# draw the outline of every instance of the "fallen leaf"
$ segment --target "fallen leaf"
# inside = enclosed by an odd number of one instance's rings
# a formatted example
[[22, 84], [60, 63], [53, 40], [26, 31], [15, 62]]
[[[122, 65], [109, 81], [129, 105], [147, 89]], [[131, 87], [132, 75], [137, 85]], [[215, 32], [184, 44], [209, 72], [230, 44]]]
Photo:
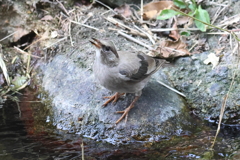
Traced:
[[152, 19], [156, 19], [156, 18], [161, 12], [161, 11], [165, 9], [169, 9], [174, 5], [172, 1], [159, 1], [157, 2], [151, 2], [147, 4], [143, 7], [143, 19], [146, 20]]
[[178, 41], [180, 37], [180, 35], [177, 29], [178, 29], [176, 20], [175, 23], [174, 23], [172, 28], [176, 30], [172, 30], [169, 35], [169, 37], [173, 38], [175, 41]]
[[218, 65], [219, 61], [219, 57], [215, 56], [217, 55], [213, 53], [211, 53], [207, 56], [209, 57], [205, 60], [204, 61], [204, 62], [202, 63], [207, 64], [211, 63], [213, 65], [212, 69], [216, 67]]
[[188, 56], [192, 54], [185, 48], [187, 47], [186, 44], [179, 39], [178, 41], [163, 41], [156, 50], [150, 53], [151, 56], [154, 56], [167, 59], [169, 58], [173, 58], [177, 57]]
[[238, 15], [235, 15], [231, 17], [229, 17], [219, 23], [219, 25], [220, 23], [222, 27], [223, 26], [228, 25], [226, 26], [231, 25], [234, 23], [236, 23], [240, 21], [240, 14], [236, 14]]
[[179, 16], [178, 18], [177, 16], [177, 21], [178, 25], [183, 25], [188, 23], [190, 19], [190, 17], [184, 16]]
[[222, 48], [218, 48], [214, 49], [216, 55], [220, 56], [220, 54], [223, 50], [224, 49], [226, 48], [224, 47], [220, 47]]
[[124, 17], [127, 18], [131, 16], [132, 14], [132, 12], [129, 5], [125, 4], [121, 6], [114, 9], [114, 11], [115, 11], [120, 14]]
[[42, 18], [40, 19], [42, 20], [49, 21], [53, 19], [54, 18], [50, 15], [47, 15]]

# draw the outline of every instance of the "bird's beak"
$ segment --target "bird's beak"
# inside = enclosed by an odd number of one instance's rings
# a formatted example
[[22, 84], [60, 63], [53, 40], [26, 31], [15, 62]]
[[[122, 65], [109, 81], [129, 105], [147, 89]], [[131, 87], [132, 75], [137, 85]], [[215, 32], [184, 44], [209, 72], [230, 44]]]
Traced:
[[94, 38], [91, 38], [93, 39], [89, 41], [98, 48], [100, 48], [98, 49], [102, 48], [102, 43], [98, 40]]

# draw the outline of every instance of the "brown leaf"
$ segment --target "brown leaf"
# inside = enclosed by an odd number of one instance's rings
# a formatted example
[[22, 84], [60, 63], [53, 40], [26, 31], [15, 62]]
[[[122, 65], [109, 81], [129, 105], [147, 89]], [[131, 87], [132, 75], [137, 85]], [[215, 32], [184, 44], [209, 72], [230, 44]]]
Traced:
[[179, 16], [178, 18], [177, 16], [177, 21], [178, 25], [181, 25], [189, 23], [189, 20], [192, 18], [185, 16]]
[[167, 58], [172, 58], [184, 56], [188, 56], [192, 54], [185, 48], [187, 47], [186, 44], [179, 39], [179, 40], [174, 42], [172, 41], [163, 41], [159, 46], [155, 52], [154, 55], [158, 57], [166, 59]]
[[174, 23], [172, 28], [176, 30], [172, 30], [169, 35], [169, 37], [173, 38], [175, 41], [178, 41], [180, 37], [180, 35], [177, 29], [178, 29], [176, 20], [175, 23]]
[[124, 17], [127, 18], [131, 16], [132, 14], [132, 12], [129, 5], [125, 4], [121, 6], [114, 9], [114, 11], [115, 11], [120, 14]]
[[160, 14], [162, 10], [167, 9], [169, 9], [174, 5], [172, 1], [159, 1], [157, 2], [151, 2], [147, 4], [143, 7], [143, 19], [145, 20], [152, 19], [156, 19], [156, 17]]

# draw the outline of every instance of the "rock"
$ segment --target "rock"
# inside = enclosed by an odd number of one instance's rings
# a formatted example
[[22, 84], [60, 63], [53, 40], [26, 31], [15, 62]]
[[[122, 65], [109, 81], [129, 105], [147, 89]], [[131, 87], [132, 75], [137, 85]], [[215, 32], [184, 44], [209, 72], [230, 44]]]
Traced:
[[135, 106], [129, 113], [127, 122], [122, 121], [118, 125], [114, 125], [116, 121], [121, 115], [113, 113], [125, 109], [130, 104], [134, 97], [132, 94], [128, 94], [117, 102], [115, 105], [111, 104], [104, 108], [102, 106], [105, 100], [102, 97], [113, 94], [113, 93], [102, 87], [97, 83], [95, 79], [88, 63], [84, 64], [85, 68], [78, 67], [70, 58], [65, 55], [57, 55], [51, 62], [44, 67], [43, 72], [43, 86], [49, 93], [52, 98], [52, 105], [50, 109], [53, 115], [52, 120], [58, 129], [68, 130], [72, 133], [78, 133], [97, 140], [104, 140], [113, 143], [124, 143], [132, 141], [147, 141], [160, 138], [177, 132], [178, 128], [182, 128], [187, 116], [181, 114], [187, 114], [184, 112], [184, 103], [181, 97], [180, 97], [174, 92], [159, 84], [156, 80], [162, 80], [167, 77], [160, 71], [155, 74], [154, 77], [143, 90], [143, 94], [137, 102]]
[[[186, 57], [180, 58], [173, 62], [171, 67], [165, 67], [162, 72], [168, 73], [169, 77], [173, 83], [175, 88], [187, 95], [186, 96], [187, 101], [194, 110], [202, 119], [208, 118], [214, 119], [218, 119], [219, 114], [224, 101], [223, 100], [230, 88], [232, 77], [233, 70], [226, 65], [222, 65], [220, 64], [213, 69], [211, 65], [206, 65], [202, 62], [206, 59], [209, 52], [205, 52], [200, 54], [196, 54], [191, 57]], [[226, 104], [227, 109], [224, 115], [224, 123], [228, 122], [229, 123], [235, 123], [232, 117], [239, 118], [239, 114], [235, 112], [236, 104], [239, 104], [236, 99], [232, 97], [238, 97], [239, 91], [238, 83], [234, 83], [231, 91]], [[236, 76], [235, 80], [236, 82], [238, 78]]]

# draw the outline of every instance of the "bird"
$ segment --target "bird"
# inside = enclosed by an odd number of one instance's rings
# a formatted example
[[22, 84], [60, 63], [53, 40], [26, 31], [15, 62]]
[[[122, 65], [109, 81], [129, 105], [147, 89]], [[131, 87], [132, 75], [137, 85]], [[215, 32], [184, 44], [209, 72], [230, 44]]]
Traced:
[[162, 65], [165, 61], [161, 59], [152, 57], [147, 55], [142, 52], [138, 51], [117, 51], [114, 42], [110, 40], [99, 40], [93, 37], [90, 41], [96, 48], [96, 52], [93, 67], [93, 72], [95, 77], [99, 82], [102, 86], [109, 90], [116, 92], [113, 96], [105, 97], [109, 99], [103, 104], [104, 108], [108, 103], [113, 102], [111, 103], [116, 103], [120, 96], [126, 93], [134, 93], [135, 97], [131, 103], [125, 110], [121, 111], [117, 111], [116, 113], [120, 113], [123, 115], [114, 123], [118, 124], [125, 116], [125, 122], [127, 121], [128, 113], [132, 109], [142, 93], [142, 90], [148, 82], [152, 74], [153, 74], [160, 69]]

